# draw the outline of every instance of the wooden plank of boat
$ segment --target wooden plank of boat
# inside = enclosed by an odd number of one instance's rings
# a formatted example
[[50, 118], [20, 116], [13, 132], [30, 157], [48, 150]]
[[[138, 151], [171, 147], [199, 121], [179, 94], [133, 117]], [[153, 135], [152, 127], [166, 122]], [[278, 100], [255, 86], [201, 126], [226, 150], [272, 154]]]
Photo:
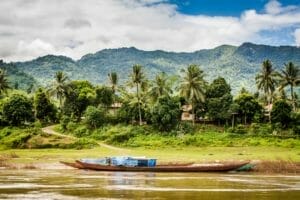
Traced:
[[124, 171], [145, 172], [222, 172], [234, 170], [240, 168], [240, 167], [249, 163], [249, 161], [242, 162], [226, 163], [221, 163], [201, 164], [196, 164], [184, 166], [177, 166], [179, 165], [171, 166], [173, 165], [167, 166], [160, 166], [158, 165], [154, 167], [138, 167], [116, 166], [112, 166], [102, 165], [98, 164], [86, 163], [76, 160], [76, 164], [77, 163], [84, 167], [84, 169], [103, 171]]
[[70, 162], [60, 161], [60, 163], [64, 164], [64, 165], [79, 169], [84, 169], [86, 168], [79, 163], [75, 162]]

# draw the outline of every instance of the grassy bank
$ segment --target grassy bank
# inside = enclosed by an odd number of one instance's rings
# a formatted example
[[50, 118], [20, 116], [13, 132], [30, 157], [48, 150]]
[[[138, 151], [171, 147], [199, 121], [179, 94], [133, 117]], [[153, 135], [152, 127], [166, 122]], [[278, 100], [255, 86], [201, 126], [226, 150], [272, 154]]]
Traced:
[[[294, 166], [294, 163], [300, 162], [300, 140], [296, 137], [291, 137], [287, 134], [265, 134], [261, 132], [255, 132], [248, 126], [247, 132], [233, 133], [222, 127], [212, 126], [196, 126], [188, 131], [177, 130], [173, 132], [165, 133], [156, 131], [150, 126], [114, 125], [105, 126], [100, 129], [92, 130], [87, 129], [84, 125], [77, 124], [62, 134], [69, 134], [73, 137], [65, 137], [57, 135], [51, 135], [43, 133], [38, 129], [6, 129], [1, 130], [2, 137], [1, 144], [10, 144], [6, 141], [20, 141], [17, 137], [26, 138], [23, 142], [18, 143], [14, 142], [11, 144], [26, 144], [25, 146], [18, 146], [4, 149], [0, 151], [0, 164], [12, 166], [17, 165], [33, 166], [46, 165], [57, 165], [61, 160], [66, 161], [73, 161], [77, 159], [89, 157], [98, 157], [124, 155], [153, 157], [158, 159], [158, 163], [162, 163], [175, 162], [180, 163], [193, 162], [195, 163], [240, 160], [250, 160], [254, 162], [263, 161], [264, 165], [260, 165], [261, 172], [273, 165], [278, 166], [272, 171], [279, 172], [283, 166]], [[67, 144], [68, 147], [77, 141], [85, 141], [87, 145], [95, 144], [92, 148], [74, 146], [70, 149], [64, 148], [58, 148], [53, 144], [59, 145]], [[97, 145], [95, 141], [112, 145]], [[58, 124], [54, 130], [61, 131]], [[27, 138], [25, 133], [30, 134], [31, 137]], [[33, 144], [39, 144], [39, 146], [33, 146]]]
[[[62, 160], [73, 161], [73, 160], [85, 157], [97, 157], [117, 155], [121, 155], [144, 156], [157, 158], [161, 162], [209, 162], [219, 160], [217, 161], [240, 160], [264, 160], [273, 161], [280, 160], [300, 162], [300, 149], [293, 148], [271, 147], [207, 147], [203, 148], [199, 147], [173, 148], [156, 149], [134, 148], [116, 150], [104, 147], [99, 147], [92, 149], [84, 149], [80, 150], [70, 149], [27, 149], [19, 150], [21, 149], [5, 150], [0, 152], [1, 157], [11, 157], [11, 162], [18, 163], [38, 163], [42, 162], [47, 163], [54, 163]], [[9, 156], [14, 155], [16, 156]]]
[[[93, 130], [88, 129], [84, 125], [76, 124], [71, 124], [65, 132], [65, 134], [70, 134], [77, 137], [90, 138], [103, 141], [106, 143], [118, 146], [131, 148], [134, 147], [140, 147], [149, 149], [166, 148], [204, 147], [273, 147], [296, 148], [300, 148], [300, 141], [298, 136], [292, 135], [288, 132], [282, 131], [274, 131], [268, 124], [258, 125], [258, 124], [248, 127], [240, 126], [233, 130], [229, 128], [209, 125], [196, 125], [195, 127], [189, 124], [185, 124], [176, 130], [169, 132], [160, 132], [149, 126], [142, 126], [124, 125], [120, 124], [116, 125], [109, 125]], [[56, 130], [61, 131], [58, 125]]]
[[50, 148], [73, 149], [91, 148], [97, 146], [97, 144], [94, 140], [86, 138], [72, 138], [64, 137], [57, 135], [46, 134], [39, 128], [26, 127], [22, 128], [12, 127], [6, 127], [0, 130], [0, 149], [29, 149]]

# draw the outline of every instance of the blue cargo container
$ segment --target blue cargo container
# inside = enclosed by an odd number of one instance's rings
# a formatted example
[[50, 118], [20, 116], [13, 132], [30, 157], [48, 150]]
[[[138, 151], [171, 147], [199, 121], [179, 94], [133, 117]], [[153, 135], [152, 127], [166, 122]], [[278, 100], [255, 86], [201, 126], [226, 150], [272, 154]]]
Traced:
[[156, 159], [149, 159], [148, 162], [148, 167], [155, 167], [156, 165]]
[[155, 167], [156, 165], [156, 159], [139, 158], [131, 157], [121, 156], [119, 157], [110, 157], [95, 159], [88, 159], [90, 158], [81, 159], [82, 162], [94, 164], [109, 165], [116, 166], [120, 166], [137, 167], [135, 166], [144, 167]]

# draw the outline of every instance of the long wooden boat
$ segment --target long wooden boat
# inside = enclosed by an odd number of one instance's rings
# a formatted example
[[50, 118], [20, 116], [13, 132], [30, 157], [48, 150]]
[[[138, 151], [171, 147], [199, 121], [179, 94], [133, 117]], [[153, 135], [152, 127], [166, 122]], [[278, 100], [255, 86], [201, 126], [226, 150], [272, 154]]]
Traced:
[[85, 169], [85, 167], [80, 164], [76, 162], [69, 162], [61, 161], [59, 162], [67, 166], [79, 169]]
[[[137, 166], [133, 167], [125, 166], [118, 166], [104, 165], [88, 163], [82, 162], [78, 160], [76, 160], [76, 162], [80, 168], [80, 169], [84, 169], [102, 171], [123, 171], [144, 172], [223, 172], [235, 170], [249, 163], [249, 161], [242, 162], [226, 163], [215, 163], [203, 164], [181, 165], [158, 165], [154, 167], [141, 167]], [[74, 166], [77, 168], [79, 167]]]

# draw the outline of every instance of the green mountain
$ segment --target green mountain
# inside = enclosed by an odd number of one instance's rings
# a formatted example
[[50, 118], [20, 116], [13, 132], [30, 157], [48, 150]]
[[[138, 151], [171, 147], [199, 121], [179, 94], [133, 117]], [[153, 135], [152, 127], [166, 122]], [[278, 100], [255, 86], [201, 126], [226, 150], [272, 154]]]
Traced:
[[9, 83], [12, 88], [18, 88], [23, 90], [27, 90], [29, 88], [33, 86], [38, 85], [36, 80], [31, 76], [20, 70], [12, 63], [4, 63], [1, 59], [0, 62], [0, 69], [5, 70], [8, 76], [8, 79]]
[[201, 50], [190, 53], [180, 53], [161, 51], [145, 51], [137, 49], [133, 47], [129, 48], [107, 49], [99, 51], [93, 54], [88, 54], [84, 56], [79, 60], [75, 61], [70, 58], [62, 56], [57, 56], [49, 55], [26, 62], [16, 62], [17, 69], [26, 73], [32, 76], [37, 80], [39, 84], [44, 85], [48, 84], [52, 81], [54, 73], [59, 70], [66, 72], [71, 79], [86, 79], [94, 83], [103, 83], [107, 82], [107, 74], [112, 71], [117, 72], [122, 83], [129, 78], [128, 76], [131, 71], [132, 65], [137, 64], [143, 65], [149, 78], [153, 78], [158, 72], [163, 71], [169, 74], [180, 74], [180, 70], [190, 64], [198, 64], [203, 69], [207, 76], [207, 80], [210, 81], [219, 76], [223, 76], [231, 84], [234, 94], [242, 87], [255, 91], [255, 82], [254, 77], [261, 67], [261, 63], [266, 59], [270, 59], [276, 69], [282, 69], [284, 63], [291, 61], [299, 65], [300, 63], [300, 48], [291, 46], [281, 46], [277, 47], [265, 45], [258, 45], [250, 43], [245, 43], [240, 46], [223, 45], [213, 49]]

